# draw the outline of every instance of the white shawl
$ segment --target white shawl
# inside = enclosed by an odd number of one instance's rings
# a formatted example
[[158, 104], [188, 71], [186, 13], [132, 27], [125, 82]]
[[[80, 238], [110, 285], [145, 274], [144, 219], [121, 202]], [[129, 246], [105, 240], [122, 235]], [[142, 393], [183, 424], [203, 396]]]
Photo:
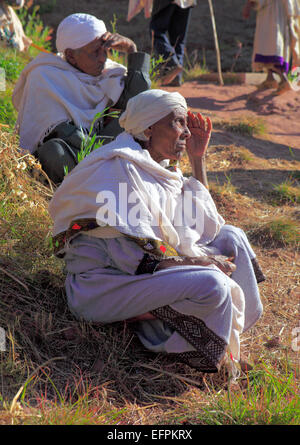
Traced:
[[184, 178], [180, 172], [173, 172], [166, 169], [152, 159], [148, 151], [143, 149], [128, 133], [124, 132], [115, 141], [94, 151], [81, 162], [64, 180], [56, 192], [50, 203], [49, 211], [54, 223], [53, 236], [65, 231], [73, 220], [85, 218], [96, 218], [99, 225], [108, 224], [123, 233], [136, 237], [157, 239], [166, 242], [183, 255], [192, 256], [199, 256], [207, 251], [202, 247], [209, 243], [215, 238], [224, 222], [223, 218], [219, 215], [212, 199], [207, 189], [198, 181], [194, 178]]
[[117, 102], [124, 88], [123, 79], [127, 69], [123, 66], [108, 59], [100, 76], [92, 76], [81, 72], [69, 64], [61, 57], [51, 54], [40, 54], [31, 62], [23, 70], [13, 92], [12, 101], [18, 112], [17, 128], [20, 135], [20, 146], [32, 152], [36, 149], [39, 143], [60, 123], [66, 121], [73, 121], [77, 126], [88, 130], [96, 114], [102, 111], [108, 106]]

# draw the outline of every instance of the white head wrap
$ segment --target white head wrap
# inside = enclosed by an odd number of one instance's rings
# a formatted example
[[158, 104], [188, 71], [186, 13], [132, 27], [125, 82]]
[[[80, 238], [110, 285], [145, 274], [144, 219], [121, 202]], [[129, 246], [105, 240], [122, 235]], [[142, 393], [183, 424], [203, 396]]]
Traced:
[[125, 129], [126, 132], [141, 140], [147, 140], [147, 138], [144, 134], [144, 131], [152, 125], [160, 120], [176, 109], [182, 107], [187, 111], [187, 105], [183, 96], [176, 92], [172, 93], [161, 90], [150, 89], [135, 96], [128, 101], [126, 109], [122, 114], [119, 119], [120, 126]]
[[107, 30], [104, 22], [89, 14], [77, 13], [68, 16], [60, 23], [57, 30], [56, 45], [58, 52], [63, 53], [67, 48], [76, 49], [83, 47], [97, 38], [102, 36]]

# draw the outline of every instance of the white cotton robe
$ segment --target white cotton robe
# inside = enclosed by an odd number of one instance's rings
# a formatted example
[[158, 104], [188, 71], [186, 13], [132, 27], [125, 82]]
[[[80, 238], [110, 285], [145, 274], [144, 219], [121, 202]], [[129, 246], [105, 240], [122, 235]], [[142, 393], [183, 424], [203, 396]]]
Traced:
[[[64, 232], [74, 220], [82, 218], [102, 218], [110, 212], [110, 218], [116, 217], [114, 231], [102, 236], [97, 232], [81, 233], [66, 243], [63, 250], [67, 270], [66, 289], [70, 308], [77, 316], [89, 320], [107, 323], [127, 319], [166, 305], [181, 313], [199, 318], [218, 336], [227, 343], [234, 358], [239, 359], [239, 335], [254, 324], [263, 312], [251, 261], [255, 256], [243, 232], [231, 226], [224, 226], [224, 220], [219, 214], [207, 189], [194, 178], [184, 178], [180, 172], [174, 173], [157, 164], [150, 156], [130, 135], [124, 132], [113, 142], [95, 151], [79, 164], [65, 179], [54, 195], [49, 209], [54, 222], [54, 235]], [[134, 275], [145, 251], [125, 235], [162, 240], [170, 244], [180, 255], [197, 256], [206, 253], [221, 253], [234, 257], [238, 268], [230, 278], [214, 266], [187, 266], [175, 267], [150, 274]], [[159, 320], [139, 322], [138, 335], [145, 346], [153, 351], [174, 352], [184, 352], [193, 350], [192, 346], [175, 331]], [[124, 194], [117, 207], [113, 201], [106, 205], [107, 212], [99, 213], [110, 191], [116, 197], [120, 196], [120, 183], [126, 184], [126, 194], [136, 191], [143, 205], [143, 218], [134, 225], [134, 220], [125, 220], [137, 203]], [[173, 223], [182, 210], [180, 198], [184, 190], [192, 193], [191, 200], [194, 206], [184, 225]], [[198, 228], [192, 217], [193, 210], [197, 210], [201, 223]], [[161, 224], [153, 224], [152, 214], [157, 215]], [[125, 201], [128, 207], [122, 212]]]

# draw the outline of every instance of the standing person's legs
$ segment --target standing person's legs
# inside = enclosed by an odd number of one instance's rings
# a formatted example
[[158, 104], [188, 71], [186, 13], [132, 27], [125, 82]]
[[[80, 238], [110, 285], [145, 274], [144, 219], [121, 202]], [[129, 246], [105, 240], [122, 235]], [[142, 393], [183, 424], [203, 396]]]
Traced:
[[[177, 59], [181, 66], [183, 66], [184, 60], [184, 54], [187, 36], [191, 13], [191, 8], [182, 9], [176, 5], [173, 13], [171, 22], [169, 28], [169, 36], [170, 42], [175, 51]], [[182, 72], [177, 76], [179, 85], [182, 78]]]
[[156, 56], [160, 56], [161, 55], [166, 62], [164, 65], [164, 69], [160, 77], [161, 85], [166, 85], [174, 79], [182, 70], [182, 66], [178, 59], [174, 48], [171, 44], [169, 38], [169, 29], [173, 20], [173, 15], [177, 6], [172, 4], [162, 9], [151, 18], [150, 25], [151, 39], [153, 35], [153, 45]]
[[175, 54], [174, 48], [171, 46], [168, 35], [170, 25], [175, 8], [175, 5], [169, 5], [161, 10], [151, 18], [150, 25], [150, 31], [153, 36], [153, 40], [154, 52], [158, 55], [162, 55], [166, 61], [171, 55], [171, 59], [173, 62], [173, 64], [179, 64]]

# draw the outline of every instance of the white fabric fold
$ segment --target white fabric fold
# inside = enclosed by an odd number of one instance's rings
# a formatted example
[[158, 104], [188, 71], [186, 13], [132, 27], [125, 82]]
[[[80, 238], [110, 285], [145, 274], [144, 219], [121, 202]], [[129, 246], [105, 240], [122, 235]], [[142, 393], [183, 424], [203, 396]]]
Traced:
[[148, 151], [143, 149], [130, 135], [124, 132], [113, 142], [94, 151], [79, 164], [64, 180], [56, 192], [50, 203], [49, 210], [54, 223], [53, 236], [65, 231], [73, 220], [84, 218], [96, 218], [98, 223], [103, 226], [107, 224], [114, 227], [122, 233], [136, 237], [157, 239], [166, 242], [183, 255], [192, 256], [198, 256], [206, 252], [205, 245], [209, 244], [217, 235], [224, 222], [223, 218], [219, 215], [212, 199], [208, 191], [200, 182], [193, 178], [184, 178], [180, 172], [172, 172], [164, 168], [152, 159]]
[[123, 78], [127, 69], [122, 65], [108, 59], [100, 76], [92, 76], [82, 72], [72, 66], [61, 57], [51, 54], [40, 54], [26, 66], [22, 72], [13, 92], [12, 101], [18, 112], [17, 127], [20, 137], [20, 147], [33, 152], [48, 133], [49, 128], [53, 128], [60, 123], [66, 121], [73, 121], [75, 125], [88, 130], [96, 114], [103, 111], [106, 107], [117, 102], [124, 88]]

